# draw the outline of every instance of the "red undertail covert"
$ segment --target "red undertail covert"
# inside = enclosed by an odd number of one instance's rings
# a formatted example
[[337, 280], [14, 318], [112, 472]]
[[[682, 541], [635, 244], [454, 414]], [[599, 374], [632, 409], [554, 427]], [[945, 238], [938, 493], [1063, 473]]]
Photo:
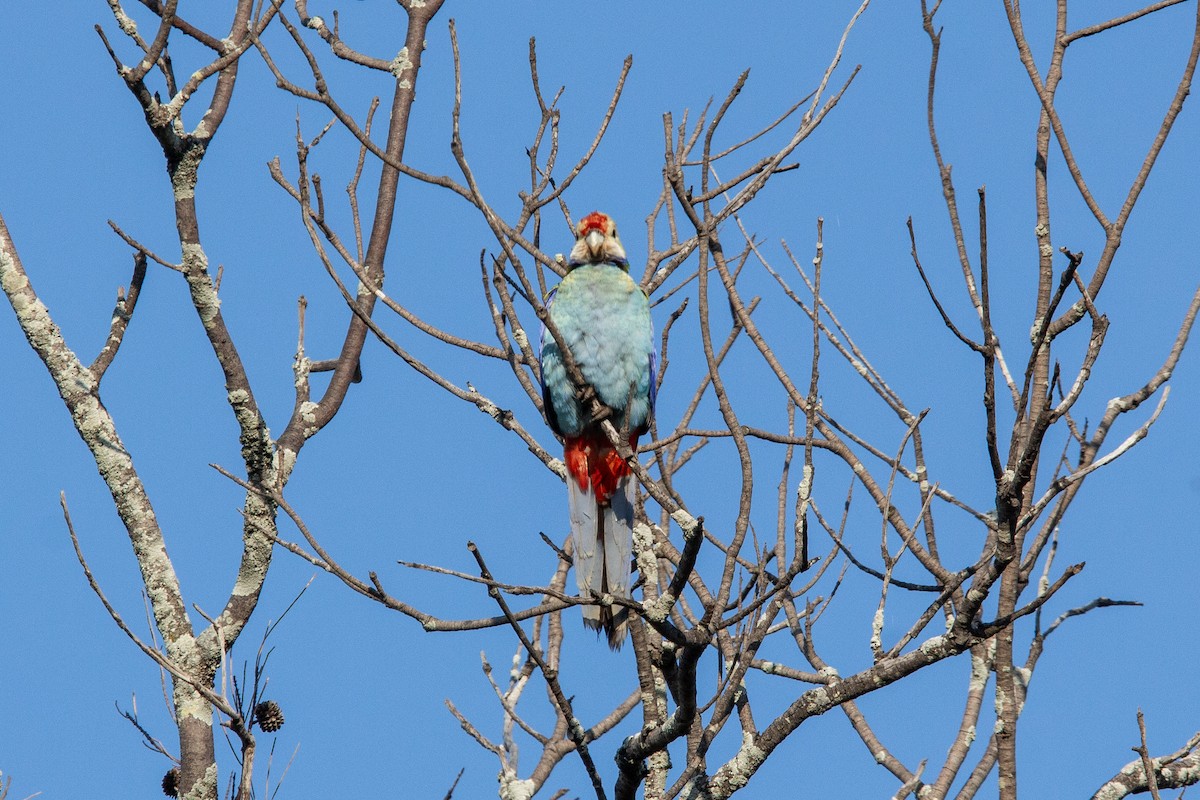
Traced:
[[[565, 442], [565, 461], [569, 473], [583, 491], [593, 488], [598, 506], [608, 506], [620, 479], [630, 474], [630, 468], [601, 430], [579, 436], [567, 438]], [[629, 437], [630, 447], [636, 451], [638, 434]]]

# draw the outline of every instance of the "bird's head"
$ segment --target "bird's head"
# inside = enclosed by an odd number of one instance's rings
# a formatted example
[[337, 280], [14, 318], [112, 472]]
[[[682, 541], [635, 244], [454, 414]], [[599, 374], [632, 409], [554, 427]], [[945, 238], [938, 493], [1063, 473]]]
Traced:
[[603, 213], [594, 211], [581, 219], [577, 226], [577, 240], [571, 252], [569, 261], [571, 266], [611, 263], [628, 270], [628, 263], [624, 249], [618, 237], [615, 224], [610, 217]]

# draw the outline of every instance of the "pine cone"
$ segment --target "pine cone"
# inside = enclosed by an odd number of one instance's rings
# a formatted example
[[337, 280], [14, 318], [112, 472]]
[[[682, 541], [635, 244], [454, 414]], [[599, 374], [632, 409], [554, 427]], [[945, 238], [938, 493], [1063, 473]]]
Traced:
[[178, 782], [180, 771], [178, 767], [173, 767], [167, 771], [162, 780], [162, 790], [164, 794], [169, 797], [178, 797]]
[[265, 701], [257, 704], [254, 709], [254, 716], [257, 723], [264, 732], [271, 733], [278, 731], [284, 724], [284, 716], [278, 704], [273, 701]]

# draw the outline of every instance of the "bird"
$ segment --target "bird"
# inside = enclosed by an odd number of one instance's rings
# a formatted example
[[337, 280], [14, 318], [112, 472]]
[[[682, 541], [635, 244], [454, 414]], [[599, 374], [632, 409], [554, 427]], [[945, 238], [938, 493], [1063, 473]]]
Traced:
[[[577, 238], [567, 260], [568, 272], [546, 298], [549, 319], [559, 339], [543, 324], [539, 360], [545, 413], [549, 427], [563, 439], [569, 512], [576, 576], [581, 597], [630, 597], [636, 479], [600, 425], [606, 417], [636, 453], [638, 437], [648, 431], [656, 403], [655, 351], [648, 295], [629, 275], [629, 263], [612, 218], [598, 210], [583, 217], [576, 226]], [[606, 634], [611, 649], [619, 649], [627, 635], [628, 608], [607, 604], [583, 605], [584, 624]], [[588, 390], [576, 386], [568, 372], [561, 347], [566, 347], [586, 382], [606, 411], [594, 419]]]

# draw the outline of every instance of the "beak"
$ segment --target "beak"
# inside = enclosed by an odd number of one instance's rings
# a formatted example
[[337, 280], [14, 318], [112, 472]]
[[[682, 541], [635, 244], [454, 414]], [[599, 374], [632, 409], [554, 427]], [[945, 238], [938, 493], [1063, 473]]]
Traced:
[[603, 249], [605, 238], [604, 234], [599, 230], [593, 229], [587, 233], [584, 240], [586, 244], [589, 254], [594, 258], [600, 258], [603, 254]]

